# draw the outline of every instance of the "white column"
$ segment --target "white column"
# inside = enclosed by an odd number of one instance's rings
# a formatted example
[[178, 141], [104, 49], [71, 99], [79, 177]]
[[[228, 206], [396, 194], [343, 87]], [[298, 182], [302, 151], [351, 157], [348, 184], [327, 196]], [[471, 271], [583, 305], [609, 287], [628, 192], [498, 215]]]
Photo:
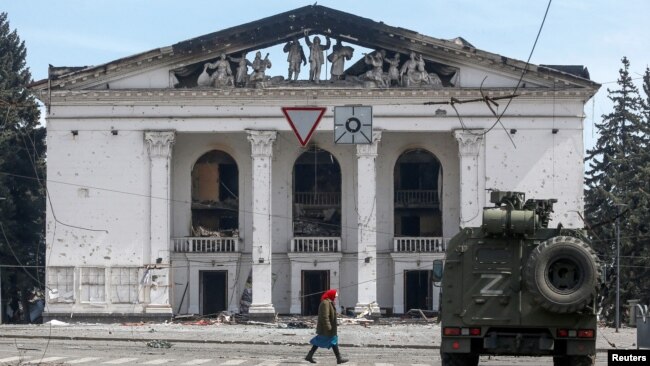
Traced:
[[372, 313], [380, 314], [380, 310], [377, 301], [377, 273], [376, 248], [377, 244], [376, 189], [376, 162], [378, 145], [381, 139], [381, 131], [374, 131], [372, 144], [357, 144], [357, 182], [356, 193], [357, 197], [358, 229], [358, 280], [357, 303], [355, 307], [355, 313], [361, 313], [370, 306]]
[[252, 301], [249, 311], [250, 316], [261, 318], [270, 318], [275, 316], [275, 310], [272, 303], [272, 272], [271, 261], [272, 247], [271, 212], [272, 182], [271, 178], [273, 146], [277, 133], [273, 131], [256, 131], [252, 130], [247, 132], [251, 146], [252, 168], [252, 214], [253, 218], [252, 243]]
[[484, 130], [456, 130], [454, 135], [458, 142], [459, 146], [460, 174], [460, 227], [477, 227], [481, 225], [482, 221], [482, 210], [486, 203], [485, 182]]
[[171, 312], [170, 297], [170, 243], [171, 227], [170, 216], [171, 189], [170, 164], [172, 148], [175, 141], [175, 131], [146, 131], [144, 137], [150, 159], [150, 242], [145, 253], [145, 265], [153, 266], [149, 271], [149, 303], [147, 307], [147, 312]]

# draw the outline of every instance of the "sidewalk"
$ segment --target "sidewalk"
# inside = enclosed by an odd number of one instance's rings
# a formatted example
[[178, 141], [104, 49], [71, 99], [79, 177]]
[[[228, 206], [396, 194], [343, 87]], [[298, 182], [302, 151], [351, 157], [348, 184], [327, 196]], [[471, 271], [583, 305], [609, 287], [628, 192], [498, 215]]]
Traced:
[[[218, 323], [214, 324], [195, 322], [196, 325], [172, 323], [83, 324], [0, 325], [0, 338], [37, 338], [121, 341], [138, 341], [165, 340], [171, 343], [199, 342], [204, 343], [270, 344], [287, 345], [306, 345], [315, 332], [313, 328], [293, 328], [288, 325], [303, 325], [308, 322], [290, 323], [281, 319], [277, 324], [240, 324]], [[370, 323], [366, 326], [358, 324], [339, 324], [339, 336], [341, 345], [348, 347], [378, 347], [438, 349], [440, 345], [440, 325], [431, 323], [402, 322], [398, 320], [382, 321], [377, 324]], [[599, 328], [596, 348], [601, 352], [613, 348], [631, 349], [636, 348], [636, 328], [621, 328], [619, 334], [612, 328]]]

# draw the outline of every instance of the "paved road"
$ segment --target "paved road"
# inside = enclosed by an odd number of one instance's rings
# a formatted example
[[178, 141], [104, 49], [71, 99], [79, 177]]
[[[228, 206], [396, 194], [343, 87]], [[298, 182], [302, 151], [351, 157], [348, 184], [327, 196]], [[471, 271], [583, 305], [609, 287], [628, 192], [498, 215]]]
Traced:
[[[191, 343], [174, 344], [168, 349], [148, 347], [145, 342], [139, 341], [128, 342], [118, 341], [71, 341], [36, 339], [5, 339], [0, 339], [0, 365], [28, 365], [32, 364], [51, 365], [230, 365], [253, 366], [307, 365], [303, 358], [308, 350], [308, 346], [246, 345], [236, 344], [230, 345]], [[347, 365], [392, 366], [440, 366], [440, 359], [437, 351], [426, 349], [384, 349], [356, 347], [342, 349], [343, 354], [351, 360]], [[522, 366], [545, 365], [552, 365], [551, 358], [482, 357], [480, 365], [501, 366], [518, 365]], [[319, 365], [335, 365], [335, 359], [332, 351], [320, 350], [315, 355]], [[596, 365], [606, 365], [606, 354], [600, 353]]]

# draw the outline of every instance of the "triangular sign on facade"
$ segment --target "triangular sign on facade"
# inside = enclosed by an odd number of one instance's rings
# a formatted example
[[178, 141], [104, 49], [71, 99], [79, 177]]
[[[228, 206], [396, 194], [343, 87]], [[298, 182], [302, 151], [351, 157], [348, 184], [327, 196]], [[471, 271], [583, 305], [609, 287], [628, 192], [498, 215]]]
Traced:
[[286, 118], [302, 146], [306, 146], [326, 110], [326, 107], [282, 107], [282, 110]]

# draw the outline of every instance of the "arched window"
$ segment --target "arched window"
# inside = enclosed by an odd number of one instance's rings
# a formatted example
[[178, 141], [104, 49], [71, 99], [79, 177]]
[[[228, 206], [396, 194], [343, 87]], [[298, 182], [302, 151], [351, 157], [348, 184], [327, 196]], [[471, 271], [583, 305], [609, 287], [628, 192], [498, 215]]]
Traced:
[[442, 168], [438, 159], [431, 153], [423, 149], [414, 149], [404, 152], [398, 159], [394, 168], [394, 208], [395, 236], [422, 237], [442, 237], [442, 217], [441, 213], [442, 181]]
[[239, 211], [238, 188], [238, 168], [236, 163], [230, 155], [222, 151], [212, 150], [201, 156], [196, 162], [192, 170], [192, 185], [191, 189], [192, 205], [192, 236], [238, 236], [238, 215]]
[[293, 229], [295, 237], [339, 237], [341, 233], [341, 172], [339, 164], [331, 153], [316, 147], [311, 147], [299, 156], [294, 165], [293, 174]]

